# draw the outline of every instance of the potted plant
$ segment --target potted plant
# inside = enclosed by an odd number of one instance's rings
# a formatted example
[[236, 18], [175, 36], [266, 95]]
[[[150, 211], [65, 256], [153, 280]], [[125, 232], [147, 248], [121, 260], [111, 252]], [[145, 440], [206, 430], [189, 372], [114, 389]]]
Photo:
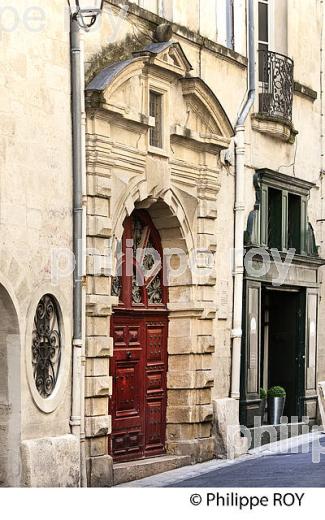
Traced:
[[264, 419], [265, 411], [267, 395], [267, 391], [263, 388], [261, 388], [260, 391], [260, 400], [261, 398], [260, 405], [260, 412], [261, 422], [263, 425]]
[[270, 425], [275, 425], [280, 424], [280, 421], [283, 414], [285, 403], [286, 396], [286, 392], [284, 388], [280, 386], [274, 386], [268, 390], [267, 394], [268, 402], [268, 416]]

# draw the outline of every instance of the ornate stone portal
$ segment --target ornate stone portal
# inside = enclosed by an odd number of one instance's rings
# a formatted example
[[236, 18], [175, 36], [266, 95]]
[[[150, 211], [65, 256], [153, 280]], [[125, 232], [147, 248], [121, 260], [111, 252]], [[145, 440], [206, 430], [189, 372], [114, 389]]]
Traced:
[[213, 269], [207, 269], [216, 249], [217, 194], [219, 189], [220, 151], [228, 147], [233, 133], [229, 120], [215, 96], [202, 80], [190, 76], [191, 66], [178, 43], [167, 42], [151, 45], [128, 60], [108, 67], [100, 72], [87, 87], [87, 239], [88, 255], [87, 278], [86, 371], [86, 400], [85, 407], [89, 485], [111, 485], [111, 463], [108, 446], [112, 420], [108, 414], [112, 383], [109, 373], [109, 359], [113, 354], [113, 343], [110, 335], [110, 319], [119, 298], [111, 296], [116, 266], [113, 255], [123, 234], [123, 223], [136, 207], [146, 209], [160, 235], [163, 248], [178, 248], [178, 261], [171, 257], [171, 266], [183, 258], [187, 265], [181, 275], [169, 278], [169, 304], [168, 368], [167, 385], [168, 391], [166, 453], [191, 456], [193, 461], [203, 461], [213, 457], [215, 450], [212, 428], [213, 415], [211, 394], [214, 378], [211, 365], [215, 342], [213, 325], [216, 311], [216, 276]]

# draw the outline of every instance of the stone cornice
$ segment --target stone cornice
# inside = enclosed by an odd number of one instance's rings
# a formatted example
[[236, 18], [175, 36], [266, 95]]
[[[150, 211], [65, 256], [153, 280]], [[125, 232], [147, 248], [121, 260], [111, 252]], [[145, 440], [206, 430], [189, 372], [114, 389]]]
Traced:
[[[248, 63], [246, 57], [203, 36], [176, 23], [171, 23], [171, 21], [161, 17], [142, 8], [130, 2], [126, 1], [124, 2], [128, 7], [128, 16], [132, 16], [139, 18], [153, 29], [159, 25], [164, 23], [168, 23], [172, 25], [173, 32], [174, 34], [214, 53], [221, 59], [228, 61], [241, 68], [246, 68]], [[120, 9], [121, 8], [121, 4], [120, 0], [107, 0], [107, 3]]]
[[309, 87], [297, 81], [294, 81], [294, 93], [302, 96], [309, 99], [309, 100], [313, 102], [318, 98], [317, 91], [316, 91]]
[[315, 187], [315, 184], [305, 180], [292, 176], [281, 173], [267, 168], [257, 169], [256, 173], [258, 176], [258, 180], [271, 186], [279, 189], [283, 189], [287, 190], [291, 192], [295, 192], [301, 195], [308, 196], [311, 189]]
[[203, 135], [195, 132], [190, 129], [183, 127], [177, 124], [171, 131], [170, 136], [172, 141], [180, 141], [183, 145], [196, 150], [200, 149], [208, 152], [215, 153], [222, 149], [226, 149], [229, 147], [230, 141], [229, 139], [213, 134], [209, 135]]
[[[295, 254], [292, 260], [292, 264], [300, 267], [313, 269], [317, 269], [325, 264], [325, 259], [318, 257], [314, 257], [303, 255]], [[288, 253], [279, 251], [279, 254], [282, 261], [285, 261]], [[248, 246], [244, 248], [246, 252], [252, 249], [259, 249], [259, 246]], [[254, 258], [254, 262], [263, 262], [258, 257], [256, 252], [256, 261]], [[260, 248], [268, 252], [271, 249], [267, 248]], [[251, 277], [246, 277], [249, 278]]]

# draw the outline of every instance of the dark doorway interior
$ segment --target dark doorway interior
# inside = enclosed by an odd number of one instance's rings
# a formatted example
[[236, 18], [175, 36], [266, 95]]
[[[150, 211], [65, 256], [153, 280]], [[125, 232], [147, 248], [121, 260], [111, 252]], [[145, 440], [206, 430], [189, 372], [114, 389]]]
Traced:
[[304, 331], [305, 312], [304, 307], [304, 294], [300, 291], [292, 291], [270, 290], [264, 287], [263, 296], [263, 324], [261, 365], [261, 387], [268, 388], [275, 386], [281, 386], [285, 388], [287, 395], [284, 415], [288, 417], [289, 422], [293, 422], [295, 416], [300, 420], [303, 413], [304, 377], [304, 352], [305, 348]]

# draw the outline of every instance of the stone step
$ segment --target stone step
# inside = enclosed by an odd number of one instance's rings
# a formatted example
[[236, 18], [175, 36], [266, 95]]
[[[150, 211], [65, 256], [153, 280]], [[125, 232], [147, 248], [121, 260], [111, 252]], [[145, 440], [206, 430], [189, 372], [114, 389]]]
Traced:
[[114, 464], [113, 468], [114, 478], [114, 486], [155, 475], [183, 467], [191, 464], [191, 456], [162, 456], [129, 462], [127, 462]]

